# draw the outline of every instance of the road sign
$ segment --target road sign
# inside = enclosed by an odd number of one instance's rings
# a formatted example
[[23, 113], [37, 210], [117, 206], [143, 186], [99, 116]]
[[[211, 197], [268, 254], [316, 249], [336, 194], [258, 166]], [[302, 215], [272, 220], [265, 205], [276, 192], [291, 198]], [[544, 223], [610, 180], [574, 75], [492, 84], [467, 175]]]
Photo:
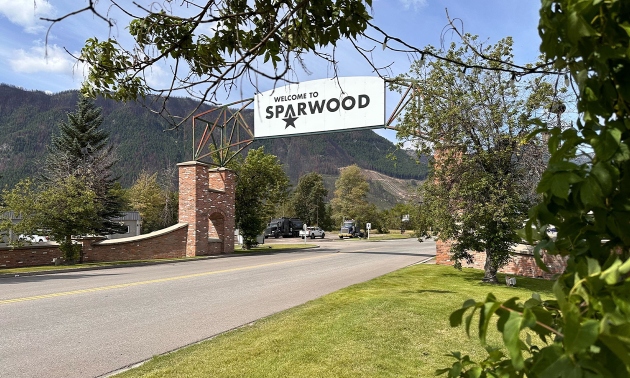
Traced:
[[366, 229], [370, 230], [371, 228], [371, 223], [366, 223]]

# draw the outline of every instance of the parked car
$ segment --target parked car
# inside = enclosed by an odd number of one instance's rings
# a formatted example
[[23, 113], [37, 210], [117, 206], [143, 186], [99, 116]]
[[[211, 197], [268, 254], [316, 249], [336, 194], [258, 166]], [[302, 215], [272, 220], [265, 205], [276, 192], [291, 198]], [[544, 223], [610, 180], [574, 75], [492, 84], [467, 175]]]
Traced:
[[312, 240], [316, 237], [321, 237], [322, 239], [326, 236], [325, 235], [324, 231], [319, 227], [307, 227], [307, 231], [301, 230], [299, 233], [301, 238], [310, 237]]
[[46, 236], [33, 234], [34, 235], [28, 235], [20, 234], [18, 238], [19, 240], [33, 243], [48, 242], [50, 237]]

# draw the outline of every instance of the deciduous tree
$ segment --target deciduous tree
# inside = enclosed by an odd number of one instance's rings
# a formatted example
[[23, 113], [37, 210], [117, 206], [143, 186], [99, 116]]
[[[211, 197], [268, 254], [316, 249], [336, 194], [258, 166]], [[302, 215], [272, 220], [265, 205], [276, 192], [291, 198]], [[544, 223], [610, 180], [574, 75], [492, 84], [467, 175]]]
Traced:
[[325, 199], [328, 194], [328, 190], [324, 186], [324, 182], [322, 176], [314, 171], [301, 177], [300, 178], [291, 198], [291, 203], [292, 213], [295, 217], [299, 218], [308, 225], [319, 225], [319, 219], [325, 219], [326, 215]]
[[37, 229], [44, 229], [60, 244], [59, 248], [63, 252], [66, 262], [73, 263], [79, 259], [80, 246], [73, 244], [71, 237], [77, 235], [93, 233], [102, 226], [102, 219], [99, 215], [102, 211], [102, 204], [97, 199], [97, 195], [86, 182], [77, 177], [71, 175], [57, 180], [55, 185], [38, 185], [27, 179], [20, 182], [12, 189], [3, 191], [3, 199], [6, 204], [5, 210], [12, 211], [21, 217], [20, 222], [14, 225], [9, 222], [5, 223], [2, 227], [12, 229], [14, 233], [32, 233]]
[[[497, 282], [496, 271], [508, 261], [511, 247], [520, 240], [516, 231], [522, 227], [527, 215], [528, 202], [527, 187], [521, 184], [524, 178], [531, 176], [524, 163], [528, 157], [524, 148], [528, 135], [535, 129], [529, 118], [542, 113], [552, 102], [553, 86], [540, 78], [524, 79], [517, 85], [510, 80], [510, 76], [497, 71], [472, 70], [465, 76], [461, 66], [440, 60], [428, 63], [424, 61], [415, 62], [408, 78], [418, 84], [414, 88], [417, 101], [413, 101], [408, 108], [398, 132], [401, 137], [414, 136], [420, 154], [433, 154], [432, 171], [424, 185], [424, 202], [422, 215], [432, 221], [420, 223], [437, 231], [441, 240], [453, 240], [452, 257], [459, 268], [461, 260], [472, 261], [471, 251], [482, 251], [486, 253], [485, 281]], [[478, 49], [498, 62], [511, 62], [513, 42], [508, 38], [493, 45], [477, 45]], [[440, 53], [454, 61], [475, 65], [480, 57], [471, 53], [467, 45], [459, 46], [452, 44], [448, 50]], [[476, 36], [465, 35], [468, 44], [476, 43]], [[540, 146], [540, 140], [529, 141], [530, 147]], [[539, 166], [545, 162], [537, 161]]]
[[[484, 301], [467, 300], [460, 309], [451, 315], [451, 325], [456, 326], [464, 322], [468, 326], [476, 312], [480, 312], [479, 337], [483, 343], [495, 314], [497, 328], [501, 332], [507, 356], [497, 349], [488, 348], [489, 356], [483, 361], [472, 361], [469, 356], [453, 353], [456, 360], [452, 367], [440, 371], [450, 376], [483, 377], [630, 377], [630, 369], [630, 195], [630, 33], [630, 9], [627, 2], [621, 0], [599, 1], [546, 0], [542, 2], [539, 30], [542, 40], [540, 47], [546, 61], [567, 72], [567, 77], [578, 96], [577, 129], [552, 128], [549, 141], [550, 161], [537, 188], [543, 199], [533, 210], [525, 230], [530, 241], [540, 240], [534, 251], [541, 269], [547, 270], [540, 257], [541, 250], [567, 258], [566, 270], [556, 278], [553, 291], [555, 298], [543, 300], [537, 293], [524, 303], [515, 297], [503, 302], [489, 293]], [[588, 162], [576, 163], [576, 152], [585, 147], [593, 153]], [[551, 224], [557, 227], [557, 239], [550, 239], [544, 230]], [[536, 333], [540, 340], [533, 340], [526, 331]]]
[[366, 178], [357, 165], [352, 165], [342, 169], [339, 177], [335, 183], [335, 188], [334, 197], [331, 202], [332, 213], [332, 217], [336, 224], [340, 225], [344, 219], [354, 219], [358, 221], [367, 221], [366, 217], [369, 210], [369, 204], [366, 199], [369, 191], [369, 185]]
[[130, 207], [140, 213], [142, 220], [142, 233], [149, 233], [172, 225], [176, 223], [176, 210], [177, 196], [175, 192], [168, 187], [163, 187], [159, 182], [158, 173], [150, 174], [146, 171], [141, 173], [139, 177], [128, 191], [127, 195], [129, 200]]
[[264, 231], [267, 221], [275, 212], [275, 208], [281, 203], [287, 200], [288, 196], [289, 180], [276, 156], [264, 153], [264, 147], [249, 151], [245, 159], [234, 161], [231, 167], [237, 174], [236, 193], [235, 203], [236, 207], [236, 226], [240, 231], [243, 238], [243, 248], [248, 249], [255, 245], [257, 236]]

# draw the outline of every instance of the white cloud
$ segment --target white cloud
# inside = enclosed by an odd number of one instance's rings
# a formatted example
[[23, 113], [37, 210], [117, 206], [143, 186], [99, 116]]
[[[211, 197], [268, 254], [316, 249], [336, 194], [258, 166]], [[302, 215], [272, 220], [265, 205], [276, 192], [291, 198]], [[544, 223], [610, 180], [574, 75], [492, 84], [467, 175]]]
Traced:
[[144, 71], [144, 76], [147, 84], [153, 88], [164, 88], [168, 86], [170, 82], [169, 79], [173, 79], [172, 78], [171, 74], [158, 65], [154, 65]]
[[0, 0], [0, 15], [4, 16], [11, 22], [22, 27], [25, 32], [33, 34], [45, 30], [47, 23], [44, 21], [40, 20], [40, 17], [52, 17], [55, 13], [55, 9], [47, 0]]
[[75, 72], [82, 77], [83, 69], [83, 65], [77, 65], [75, 60], [62, 48], [56, 45], [48, 45], [46, 49], [44, 46], [34, 46], [27, 50], [21, 49], [13, 51], [12, 56], [8, 59], [12, 71], [19, 73], [26, 73], [30, 74], [41, 73], [65, 74], [73, 76]]
[[427, 5], [427, 0], [400, 0], [400, 1], [406, 9], [411, 9], [409, 8], [417, 9], [421, 8]]

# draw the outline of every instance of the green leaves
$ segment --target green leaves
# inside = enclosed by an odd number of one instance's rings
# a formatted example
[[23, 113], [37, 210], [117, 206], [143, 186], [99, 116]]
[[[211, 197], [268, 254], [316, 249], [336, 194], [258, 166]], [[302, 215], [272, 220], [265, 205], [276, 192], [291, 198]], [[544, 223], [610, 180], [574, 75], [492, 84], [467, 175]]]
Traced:
[[276, 208], [281, 202], [286, 201], [288, 194], [289, 180], [278, 161], [276, 156], [264, 153], [264, 147], [249, 150], [246, 159], [239, 161], [233, 161], [231, 168], [236, 172], [237, 176], [235, 195], [235, 203], [236, 225], [244, 239], [244, 247], [249, 248], [256, 244], [256, 237], [263, 232], [267, 221], [275, 212]]
[[[475, 304], [472, 308], [489, 309], [499, 318], [497, 323], [510, 358], [490, 362], [497, 371], [504, 368], [508, 360], [513, 368], [529, 377], [630, 377], [630, 227], [630, 82], [629, 78], [630, 68], [630, 9], [624, 0], [543, 0], [540, 15], [541, 52], [554, 68], [571, 75], [577, 88], [579, 117], [576, 121], [577, 127], [566, 130], [551, 130], [549, 142], [549, 165], [537, 188], [543, 199], [531, 212], [526, 231], [529, 240], [541, 237], [534, 251], [539, 265], [544, 265], [540, 251], [567, 256], [566, 271], [556, 279], [553, 289], [555, 300], [542, 301], [536, 296], [521, 305], [513, 301], [499, 302], [488, 298], [484, 304]], [[528, 354], [524, 355], [519, 333], [524, 329], [532, 329], [547, 343], [531, 346]], [[545, 227], [551, 223], [559, 230], [554, 241], [544, 235]], [[586, 151], [587, 157], [582, 164], [575, 164], [576, 151]], [[486, 327], [488, 312], [480, 311], [480, 323]], [[451, 321], [460, 319], [466, 310], [459, 309]], [[462, 369], [460, 376], [466, 376], [466, 370]], [[459, 365], [464, 366], [462, 356]]]
[[[127, 45], [112, 39], [102, 42], [93, 39], [87, 40], [80, 57], [90, 66], [88, 79], [81, 90], [91, 96], [101, 95], [123, 101], [131, 100], [162, 90], [169, 93], [178, 89], [190, 90], [196, 86], [203, 86], [202, 92], [211, 93], [221, 87], [228, 86], [244, 75], [254, 76], [261, 73], [260, 64], [270, 62], [275, 72], [265, 74], [282, 78], [291, 68], [294, 59], [301, 54], [336, 44], [339, 39], [356, 38], [365, 31], [371, 18], [368, 10], [372, 2], [368, 0], [335, 1], [327, 0], [312, 2], [300, 0], [276, 1], [256, 1], [227, 0], [218, 2], [192, 1], [178, 15], [179, 7], [164, 8], [132, 20], [127, 28], [134, 41], [133, 45]], [[167, 88], [155, 88], [145, 81], [145, 74], [152, 65], [168, 65], [174, 78]]]

